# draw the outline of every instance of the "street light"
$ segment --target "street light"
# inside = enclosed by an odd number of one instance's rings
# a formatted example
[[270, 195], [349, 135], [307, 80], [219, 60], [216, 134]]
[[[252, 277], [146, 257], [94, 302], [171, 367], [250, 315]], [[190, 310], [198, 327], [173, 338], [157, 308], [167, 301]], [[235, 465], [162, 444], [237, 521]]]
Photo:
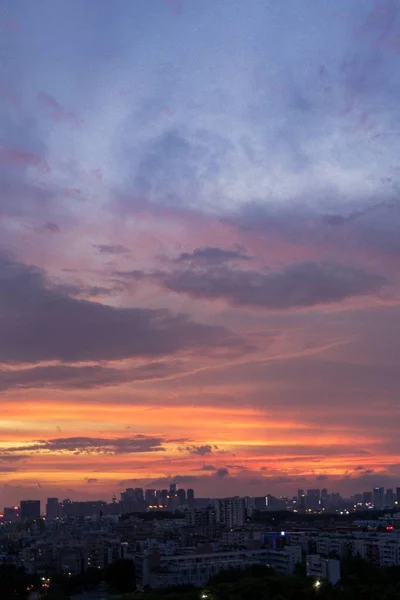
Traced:
[[316, 580], [314, 584], [314, 587], [317, 589], [319, 589], [321, 585], [322, 585], [320, 580]]

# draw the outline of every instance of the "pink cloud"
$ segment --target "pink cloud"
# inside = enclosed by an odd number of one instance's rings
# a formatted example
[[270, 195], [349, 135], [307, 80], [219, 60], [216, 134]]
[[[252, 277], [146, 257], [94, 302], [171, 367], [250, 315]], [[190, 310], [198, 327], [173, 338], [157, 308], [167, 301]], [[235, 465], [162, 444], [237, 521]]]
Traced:
[[79, 127], [82, 123], [73, 112], [69, 111], [62, 107], [54, 97], [44, 92], [40, 92], [37, 97], [39, 104], [40, 108], [46, 111], [54, 120], [59, 121], [68, 121], [72, 122], [74, 126]]

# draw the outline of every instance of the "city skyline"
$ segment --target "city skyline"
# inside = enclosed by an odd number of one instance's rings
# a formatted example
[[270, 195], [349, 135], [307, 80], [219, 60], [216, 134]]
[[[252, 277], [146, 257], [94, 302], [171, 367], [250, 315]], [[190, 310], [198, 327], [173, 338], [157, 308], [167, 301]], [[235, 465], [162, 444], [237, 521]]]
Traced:
[[400, 485], [398, 430], [400, 420], [399, 179], [400, 5], [394, 0], [329, 0], [315, 3], [263, 0], [117, 0], [40, 0], [40, 7], [27, 1], [3, 0], [1, 30], [0, 159], [0, 507], [21, 499], [54, 497], [107, 498], [127, 487], [162, 488], [170, 481], [195, 489], [198, 496], [287, 495], [297, 489], [327, 487], [348, 495], [378, 486], [394, 489]]

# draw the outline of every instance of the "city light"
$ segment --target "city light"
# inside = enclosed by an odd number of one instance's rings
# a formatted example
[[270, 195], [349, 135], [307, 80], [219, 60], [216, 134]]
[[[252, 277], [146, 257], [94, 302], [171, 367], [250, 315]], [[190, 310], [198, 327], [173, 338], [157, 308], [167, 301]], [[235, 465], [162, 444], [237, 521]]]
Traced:
[[321, 585], [322, 585], [320, 580], [316, 580], [314, 584], [314, 587], [317, 589], [319, 589]]

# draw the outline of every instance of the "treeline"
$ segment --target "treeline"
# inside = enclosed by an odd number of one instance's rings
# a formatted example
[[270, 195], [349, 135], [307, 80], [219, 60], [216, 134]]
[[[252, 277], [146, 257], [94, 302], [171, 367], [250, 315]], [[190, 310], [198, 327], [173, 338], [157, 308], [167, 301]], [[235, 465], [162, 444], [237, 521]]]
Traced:
[[144, 594], [143, 600], [199, 600], [203, 595], [209, 600], [400, 600], [400, 567], [395, 567], [383, 569], [373, 567], [361, 559], [351, 558], [342, 563], [342, 579], [336, 586], [332, 586], [328, 581], [321, 581], [317, 587], [315, 578], [306, 577], [300, 573], [290, 576], [277, 575], [273, 570], [266, 567], [255, 567], [244, 570], [235, 570], [223, 572], [214, 577], [203, 591], [196, 589], [184, 588], [155, 593]]

